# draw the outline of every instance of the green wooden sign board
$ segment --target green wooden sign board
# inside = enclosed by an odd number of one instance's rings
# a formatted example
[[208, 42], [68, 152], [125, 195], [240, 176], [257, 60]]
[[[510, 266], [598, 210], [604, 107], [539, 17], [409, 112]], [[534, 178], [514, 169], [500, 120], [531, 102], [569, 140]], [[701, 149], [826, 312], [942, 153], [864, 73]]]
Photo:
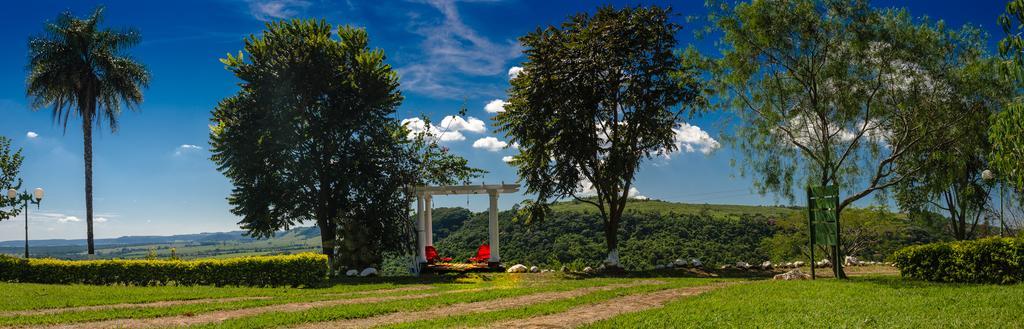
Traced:
[[809, 224], [811, 261], [810, 260], [812, 278], [816, 277], [815, 270], [815, 245], [830, 246], [833, 250], [833, 271], [840, 277], [841, 266], [840, 243], [840, 228], [838, 219], [839, 195], [838, 187], [834, 185], [826, 186], [808, 187], [807, 191], [808, 203], [807, 202]]

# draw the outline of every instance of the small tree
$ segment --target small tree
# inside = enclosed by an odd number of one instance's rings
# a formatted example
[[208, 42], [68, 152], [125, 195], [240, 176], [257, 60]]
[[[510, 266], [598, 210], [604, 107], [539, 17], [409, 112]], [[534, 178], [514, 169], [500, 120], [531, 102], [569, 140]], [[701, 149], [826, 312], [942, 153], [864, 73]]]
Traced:
[[7, 191], [10, 189], [20, 189], [22, 180], [18, 177], [21, 165], [24, 159], [21, 153], [21, 149], [12, 152], [11, 145], [11, 140], [4, 136], [0, 136], [0, 220], [12, 218], [20, 214], [21, 209], [18, 201], [7, 198]]
[[[549, 201], [571, 197], [597, 207], [601, 215], [608, 252], [607, 266], [618, 266], [618, 236], [620, 218], [626, 206], [634, 178], [641, 162], [656, 154], [674, 151], [676, 147], [673, 128], [682, 114], [699, 100], [699, 84], [673, 52], [677, 42], [675, 36], [681, 27], [670, 21], [671, 11], [654, 6], [620, 9], [601, 7], [593, 16], [578, 13], [560, 26], [538, 29], [521, 38], [527, 58], [522, 74], [512, 80], [506, 110], [494, 117], [499, 128], [513, 144], [519, 143], [521, 152], [511, 160], [528, 192], [536, 195], [536, 200], [521, 209], [530, 221], [543, 220]], [[595, 196], [591, 198], [582, 195], [584, 185], [591, 186]]]
[[756, 175], [755, 188], [762, 193], [771, 192], [793, 199], [794, 185], [838, 185], [847, 195], [840, 200], [839, 211], [871, 194], [897, 185], [922, 170], [920, 164], [900, 161], [911, 154], [923, 154], [944, 149], [956, 141], [951, 133], [965, 116], [944, 106], [950, 97], [949, 86], [943, 79], [951, 68], [959, 67], [969, 47], [962, 47], [958, 34], [946, 31], [943, 25], [914, 19], [904, 11], [873, 9], [865, 1], [781, 0], [722, 5], [713, 11], [711, 17], [723, 34], [723, 58], [706, 63], [713, 77], [710, 81], [722, 108], [735, 113], [738, 119], [734, 137], [727, 139], [746, 157], [739, 164], [741, 168]]

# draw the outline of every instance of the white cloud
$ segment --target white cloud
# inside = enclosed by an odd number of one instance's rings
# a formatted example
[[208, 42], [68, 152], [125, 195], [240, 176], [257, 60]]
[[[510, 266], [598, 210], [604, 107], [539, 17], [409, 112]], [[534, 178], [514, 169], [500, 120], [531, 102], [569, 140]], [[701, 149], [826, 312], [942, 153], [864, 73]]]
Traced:
[[502, 159], [502, 161], [506, 163], [510, 163], [513, 159], [513, 156], [503, 156]]
[[673, 128], [675, 135], [675, 144], [679, 152], [684, 152], [691, 153], [699, 150], [702, 153], [706, 155], [721, 147], [720, 143], [709, 135], [708, 133], [697, 126], [686, 123], [680, 123], [678, 128]]
[[81, 221], [78, 217], [74, 216], [67, 216], [63, 217], [57, 219], [60, 223], [77, 222]]
[[34, 139], [38, 137], [39, 136], [38, 133], [32, 131], [28, 131], [26, 134], [26, 137], [30, 139]]
[[[580, 197], [592, 197], [597, 196], [597, 192], [594, 188], [592, 183], [588, 179], [583, 179], [576, 194]], [[627, 197], [631, 199], [638, 200], [648, 200], [648, 197], [640, 194], [639, 190], [635, 187], [630, 187]]]
[[456, 130], [450, 130], [444, 131], [431, 123], [429, 127], [427, 127], [425, 122], [420, 118], [409, 118], [401, 120], [401, 124], [406, 126], [410, 131], [407, 138], [411, 140], [416, 138], [416, 136], [425, 131], [428, 135], [436, 137], [439, 141], [443, 142], [460, 141], [465, 140], [465, 136], [460, 132]]
[[485, 111], [488, 113], [499, 113], [505, 111], [504, 106], [508, 103], [500, 99], [496, 99], [491, 101], [485, 105]]
[[98, 223], [103, 223], [108, 221], [108, 219], [104, 217], [98, 217], [93, 220]]
[[523, 68], [518, 66], [512, 66], [508, 71], [508, 77], [510, 80], [515, 78], [519, 76], [519, 75], [523, 70]]
[[504, 73], [507, 62], [520, 55], [520, 46], [514, 39], [503, 42], [495, 42], [481, 35], [475, 30], [464, 23], [454, 0], [426, 0], [425, 2], [439, 11], [442, 16], [441, 20], [420, 20], [418, 14], [412, 16], [411, 31], [424, 37], [420, 46], [422, 53], [422, 60], [399, 68], [403, 84], [407, 90], [439, 98], [457, 98], [500, 91], [498, 87], [470, 82], [468, 76], [492, 76]]
[[466, 131], [476, 133], [482, 133], [486, 131], [486, 125], [482, 120], [472, 117], [468, 117], [468, 120], [458, 116], [447, 116], [443, 118], [439, 127], [442, 129], [447, 129], [451, 131]]
[[183, 144], [176, 148], [176, 150], [174, 154], [176, 156], [180, 156], [182, 155], [190, 152], [201, 151], [203, 148], [196, 145], [188, 144]]
[[484, 149], [492, 152], [496, 152], [502, 150], [508, 145], [505, 141], [501, 141], [494, 137], [485, 137], [477, 140], [472, 144], [473, 149], [474, 148]]
[[250, 13], [254, 18], [263, 21], [269, 21], [290, 18], [299, 14], [310, 6], [311, 2], [303, 0], [248, 0]]

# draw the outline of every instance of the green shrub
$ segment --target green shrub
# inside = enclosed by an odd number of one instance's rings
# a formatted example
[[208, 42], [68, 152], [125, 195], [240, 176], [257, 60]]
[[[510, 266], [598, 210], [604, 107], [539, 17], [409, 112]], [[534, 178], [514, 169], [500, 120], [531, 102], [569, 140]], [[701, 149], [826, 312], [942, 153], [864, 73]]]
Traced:
[[145, 285], [197, 285], [284, 286], [311, 286], [323, 283], [328, 276], [327, 257], [321, 254], [305, 253], [294, 255], [245, 257], [224, 259], [178, 260], [94, 260], [78, 261], [47, 259], [24, 259], [0, 256], [0, 281], [62, 284], [106, 284]]
[[1024, 239], [1016, 238], [987, 238], [978, 240], [928, 244], [904, 248], [894, 253], [895, 263], [903, 276], [930, 281], [972, 283], [995, 283], [1004, 284], [1024, 282]]

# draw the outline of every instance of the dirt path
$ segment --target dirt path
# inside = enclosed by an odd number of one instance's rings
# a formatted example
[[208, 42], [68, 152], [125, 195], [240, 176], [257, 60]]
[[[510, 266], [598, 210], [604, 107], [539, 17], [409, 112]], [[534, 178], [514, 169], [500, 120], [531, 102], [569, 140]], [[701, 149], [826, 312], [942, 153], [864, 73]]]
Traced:
[[[127, 308], [152, 308], [209, 303], [224, 303], [253, 300], [264, 300], [274, 298], [265, 296], [259, 296], [257, 297], [206, 298], [202, 299], [177, 300], [137, 303], [126, 303], [99, 305], [44, 309], [14, 311], [0, 312], [0, 316], [20, 316], [43, 315], [71, 312], [103, 310]], [[355, 296], [425, 290], [433, 288], [428, 285], [417, 285], [406, 287], [388, 289], [338, 293], [327, 293], [322, 295], [332, 297]]]
[[565, 312], [524, 319], [517, 319], [495, 323], [486, 328], [572, 328], [610, 318], [623, 314], [661, 307], [671, 301], [684, 297], [697, 295], [729, 285], [734, 283], [717, 283], [709, 285], [694, 287], [665, 290], [650, 293], [625, 296], [599, 303], [576, 307]]
[[72, 329], [101, 328], [144, 328], [197, 325], [202, 324], [218, 323], [231, 319], [256, 315], [269, 312], [296, 312], [315, 308], [351, 304], [375, 303], [398, 300], [434, 297], [442, 295], [464, 292], [489, 290], [494, 288], [481, 288], [477, 289], [466, 289], [438, 292], [392, 296], [368, 297], [281, 304], [231, 310], [209, 312], [192, 315], [183, 315], [153, 318], [133, 319], [119, 319], [80, 323], [39, 326], [32, 326], [28, 328]]
[[421, 311], [392, 313], [374, 317], [329, 322], [311, 323], [295, 327], [300, 329], [341, 328], [362, 328], [430, 319], [456, 314], [470, 314], [505, 309], [514, 307], [582, 296], [597, 291], [604, 291], [621, 288], [665, 283], [657, 280], [639, 280], [630, 283], [591, 287], [565, 291], [546, 292], [500, 299], [475, 302], [454, 304]]

